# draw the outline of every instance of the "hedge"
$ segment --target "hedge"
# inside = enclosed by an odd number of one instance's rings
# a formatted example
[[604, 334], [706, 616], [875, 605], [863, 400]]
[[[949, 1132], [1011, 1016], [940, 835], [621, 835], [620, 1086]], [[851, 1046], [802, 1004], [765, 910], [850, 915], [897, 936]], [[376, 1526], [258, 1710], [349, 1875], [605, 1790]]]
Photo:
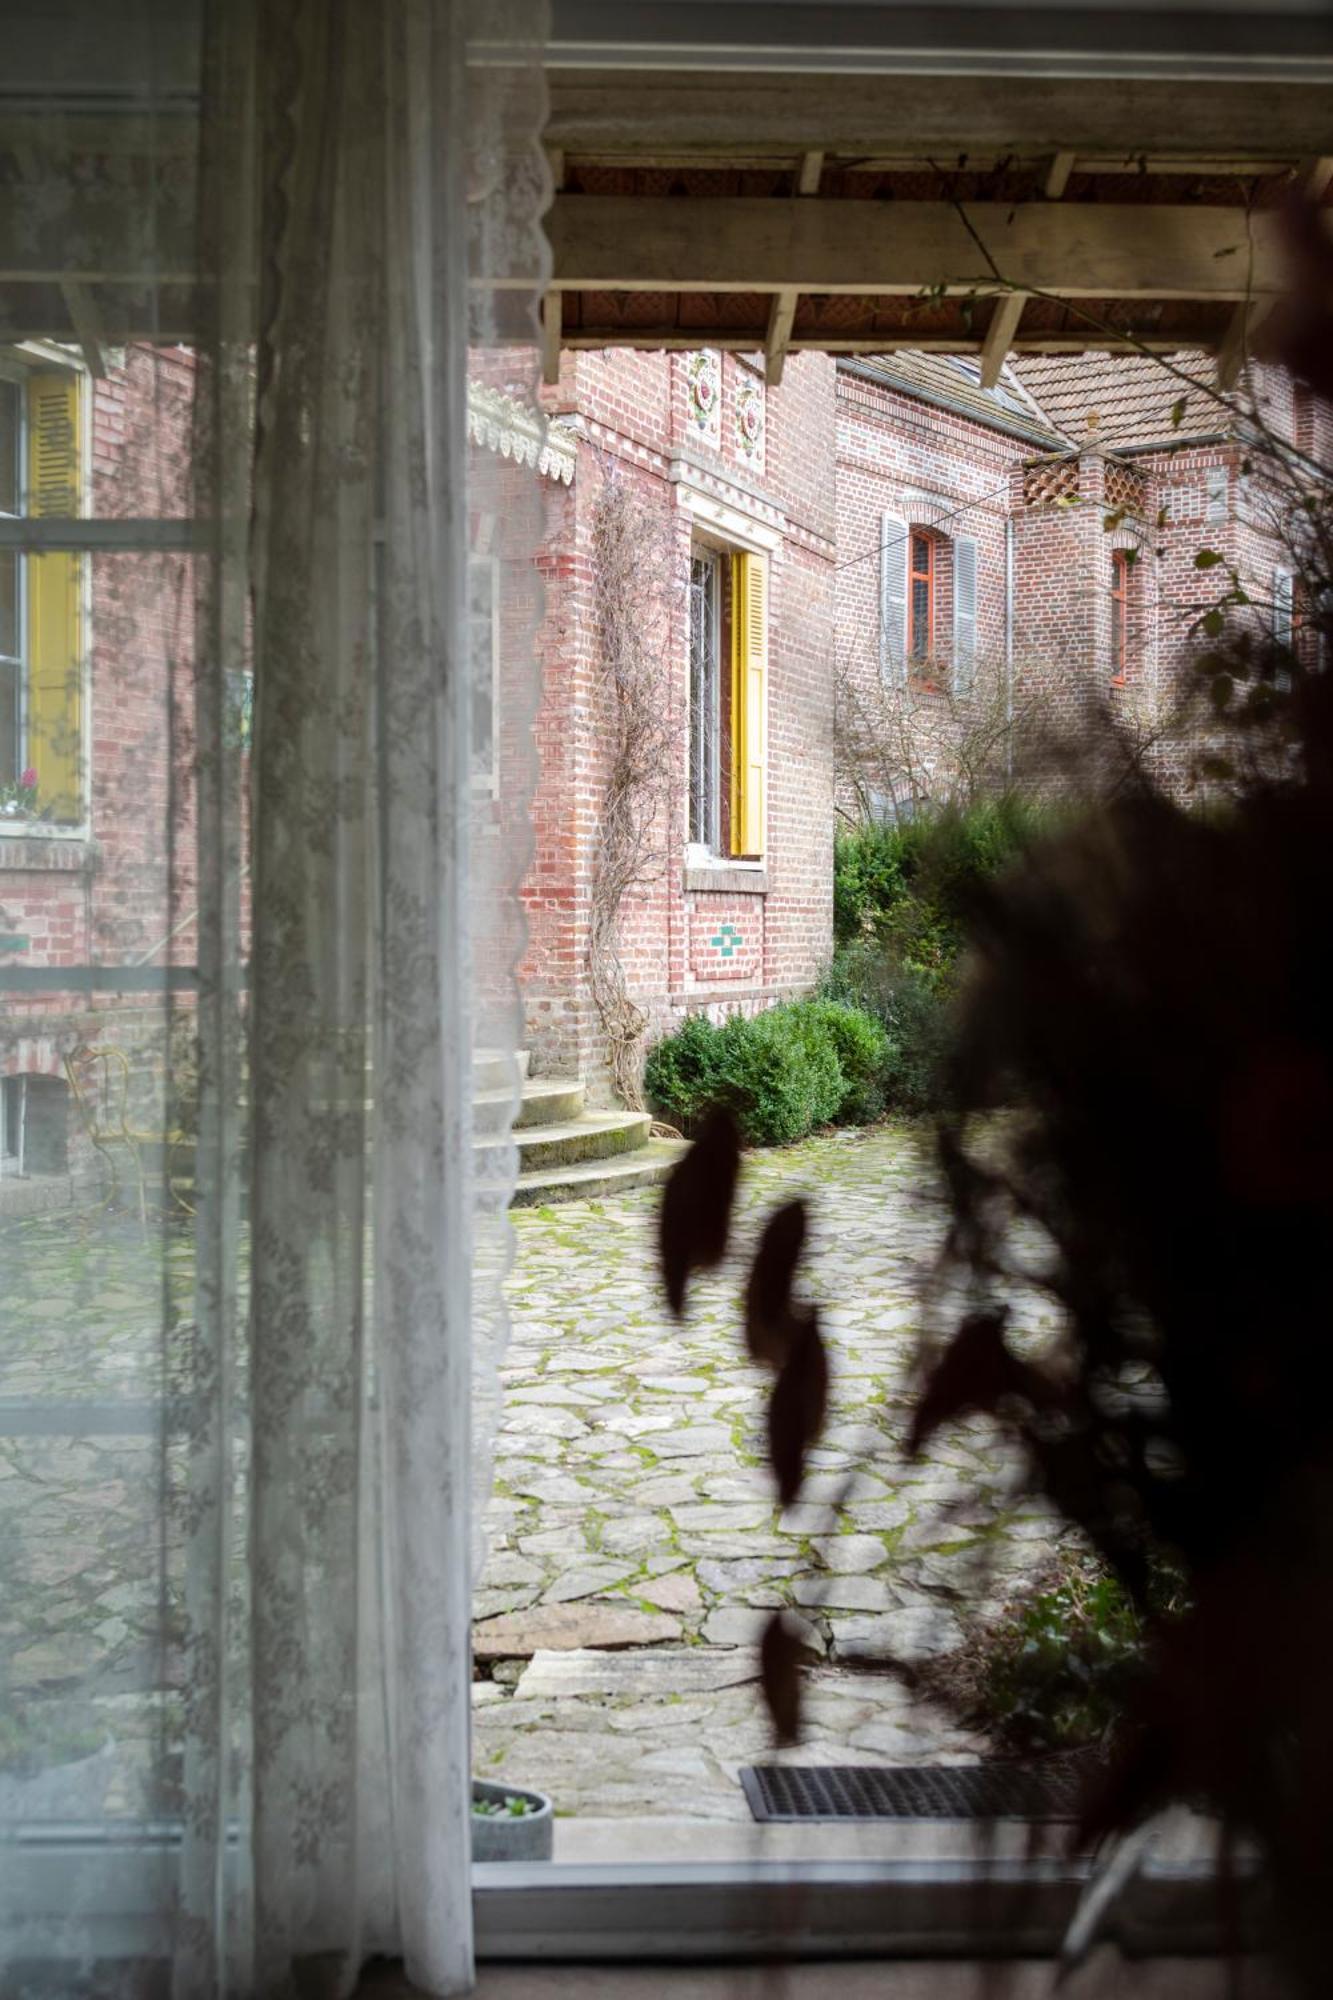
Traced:
[[890, 1037], [873, 1017], [825, 998], [776, 1006], [750, 1018], [734, 1016], [718, 1027], [696, 1015], [652, 1048], [644, 1071], [647, 1093], [664, 1114], [688, 1130], [716, 1103], [733, 1109], [744, 1138], [752, 1144], [787, 1144], [830, 1122], [861, 1123], [879, 1114], [884, 1104], [883, 1077], [893, 1064]]

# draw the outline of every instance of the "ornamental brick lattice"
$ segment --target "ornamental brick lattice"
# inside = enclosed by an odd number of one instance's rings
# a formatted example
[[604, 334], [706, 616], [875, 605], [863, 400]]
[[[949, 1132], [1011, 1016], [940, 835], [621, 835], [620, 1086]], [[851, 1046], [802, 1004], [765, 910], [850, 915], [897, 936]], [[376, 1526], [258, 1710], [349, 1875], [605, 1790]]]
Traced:
[[1036, 461], [1025, 467], [1023, 493], [1025, 506], [1034, 506], [1077, 497], [1079, 490], [1079, 466], [1076, 458]]
[[1107, 510], [1121, 511], [1140, 518], [1145, 514], [1147, 506], [1147, 487], [1143, 477], [1132, 467], [1118, 460], [1107, 457], [1104, 471], [1104, 499]]

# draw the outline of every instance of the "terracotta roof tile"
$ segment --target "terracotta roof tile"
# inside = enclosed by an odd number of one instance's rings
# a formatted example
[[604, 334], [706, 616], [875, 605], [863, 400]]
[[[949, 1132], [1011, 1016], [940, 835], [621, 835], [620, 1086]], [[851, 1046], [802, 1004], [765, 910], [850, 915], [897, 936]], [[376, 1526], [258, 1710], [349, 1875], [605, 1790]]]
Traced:
[[[1232, 428], [1228, 415], [1203, 388], [1188, 390], [1179, 378], [1181, 373], [1202, 385], [1210, 384], [1216, 364], [1208, 357], [1194, 352], [1170, 356], [1172, 374], [1151, 356], [1095, 354], [1015, 357], [1011, 369], [1053, 427], [1076, 445], [1094, 441], [1115, 448], [1179, 441]], [[1186, 405], [1179, 425], [1172, 424], [1172, 409], [1183, 396]]]
[[1045, 450], [1058, 449], [1064, 440], [1040, 412], [1027, 388], [1007, 368], [994, 389], [981, 388], [978, 363], [967, 358], [900, 349], [888, 355], [857, 357], [848, 372], [871, 375], [889, 387], [1017, 436]]

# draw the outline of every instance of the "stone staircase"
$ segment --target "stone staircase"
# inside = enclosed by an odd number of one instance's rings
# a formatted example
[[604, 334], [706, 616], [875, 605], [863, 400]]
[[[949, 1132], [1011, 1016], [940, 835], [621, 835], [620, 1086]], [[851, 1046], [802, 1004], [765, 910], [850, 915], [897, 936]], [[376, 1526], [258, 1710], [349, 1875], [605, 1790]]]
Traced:
[[[649, 1114], [620, 1111], [592, 1111], [587, 1108], [585, 1086], [577, 1079], [529, 1077], [527, 1051], [517, 1057], [523, 1081], [521, 1103], [512, 1134], [519, 1148], [519, 1169], [513, 1205], [531, 1205], [601, 1197], [662, 1181], [683, 1150], [682, 1143], [652, 1138]], [[511, 1058], [482, 1052], [476, 1061], [475, 1125], [477, 1146], [502, 1144], [512, 1101]]]

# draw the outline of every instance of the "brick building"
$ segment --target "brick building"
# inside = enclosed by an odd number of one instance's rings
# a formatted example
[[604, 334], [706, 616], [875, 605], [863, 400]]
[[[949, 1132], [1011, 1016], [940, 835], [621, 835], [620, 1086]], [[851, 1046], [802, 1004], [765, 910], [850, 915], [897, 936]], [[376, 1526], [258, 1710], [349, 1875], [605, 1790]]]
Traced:
[[[838, 738], [840, 807], [851, 815], [895, 811], [1002, 779], [1036, 730], [1077, 735], [1092, 706], [1103, 705], [1144, 739], [1167, 719], [1197, 646], [1192, 629], [1232, 566], [1260, 615], [1279, 638], [1290, 636], [1297, 600], [1291, 498], [1255, 462], [1255, 436], [1214, 393], [1212, 365], [1201, 357], [1026, 356], [1011, 362], [993, 388], [982, 388], [974, 361], [903, 352], [884, 359], [838, 363]], [[1330, 411], [1278, 370], [1255, 371], [1263, 416], [1276, 443], [1323, 467], [1333, 466]], [[1206, 548], [1222, 559], [1212, 574], [1199, 571], [1194, 558]]]
[[[1209, 365], [1107, 357], [1018, 358], [987, 388], [973, 361], [908, 352], [867, 360], [796, 354], [777, 388], [738, 354], [565, 350], [543, 427], [507, 395], [503, 356], [471, 388], [472, 431], [485, 494], [471, 576], [477, 853], [511, 857], [532, 779], [531, 855], [521, 893], [528, 929], [520, 976], [534, 1074], [585, 1078], [609, 1095], [607, 992], [594, 975], [608, 864], [606, 801], [617, 779], [618, 645], [650, 673], [651, 779], [627, 886], [612, 910], [623, 994], [649, 1040], [690, 1011], [754, 1010], [810, 987], [829, 951], [834, 811], [879, 813], [1002, 776], [1022, 716], [1075, 723], [1090, 694], [1152, 720], [1190, 657], [1189, 626], [1210, 586], [1193, 564], [1201, 545], [1217, 550], [1282, 630], [1299, 608], [1271, 488], [1248, 470], [1248, 443], [1209, 390]], [[189, 874], [177, 863], [174, 907], [159, 829], [171, 823], [181, 858], [191, 843], [189, 755], [168, 772], [163, 714], [188, 712], [188, 561], [180, 554], [0, 554], [0, 966], [9, 970], [0, 1037], [0, 1176], [66, 1174], [83, 1142], [66, 1059], [80, 1044], [135, 1046], [140, 1021], [159, 1021], [167, 936], [177, 963], [193, 958]], [[0, 513], [160, 516], [184, 513], [192, 361], [184, 350], [126, 349], [95, 379], [67, 348], [0, 350]], [[531, 673], [506, 671], [534, 614], [493, 517], [535, 466], [545, 506], [536, 706]], [[1293, 451], [1333, 464], [1333, 416], [1282, 376], [1262, 379], [1267, 421]], [[247, 689], [237, 686], [235, 727], [246, 728]]]
[[[192, 958], [191, 758], [178, 730], [178, 764], [170, 771], [164, 719], [172, 702], [189, 704], [190, 579], [188, 561], [178, 553], [74, 555], [58, 549], [43, 554], [0, 550], [0, 964], [10, 976], [0, 1007], [0, 1177], [61, 1176], [91, 1162], [85, 1132], [72, 1112], [71, 1090], [110, 1095], [122, 1122], [164, 1125], [159, 1086], [133, 1056], [162, 1020], [163, 957]], [[0, 351], [0, 514], [36, 517], [85, 514], [107, 521], [185, 514], [194, 359], [185, 349], [133, 347], [106, 355], [103, 375], [93, 376], [71, 349], [32, 343]], [[66, 1060], [88, 1042], [115, 1052], [90, 1069]], [[175, 830], [177, 851], [168, 869], [167, 828]]]
[[[606, 853], [602, 810], [611, 775], [615, 690], [607, 674], [606, 596], [630, 590], [641, 605], [655, 662], [662, 767], [634, 881], [619, 908], [620, 957], [630, 996], [654, 1035], [689, 1011], [755, 1009], [809, 986], [829, 950], [833, 768], [831, 680], [835, 562], [834, 363], [820, 354], [797, 358], [776, 390], [746, 358], [709, 352], [678, 354], [566, 351], [558, 387], [548, 392], [554, 430], [575, 441], [575, 476], [551, 501], [542, 561], [548, 600], [539, 646], [544, 685], [537, 731], [541, 771], [533, 814], [536, 854], [524, 892], [530, 939], [521, 977], [534, 1065], [541, 1070], [596, 1074], [607, 1045], [588, 962], [590, 933]], [[636, 559], [608, 571], [607, 529], [620, 508], [631, 521]]]

